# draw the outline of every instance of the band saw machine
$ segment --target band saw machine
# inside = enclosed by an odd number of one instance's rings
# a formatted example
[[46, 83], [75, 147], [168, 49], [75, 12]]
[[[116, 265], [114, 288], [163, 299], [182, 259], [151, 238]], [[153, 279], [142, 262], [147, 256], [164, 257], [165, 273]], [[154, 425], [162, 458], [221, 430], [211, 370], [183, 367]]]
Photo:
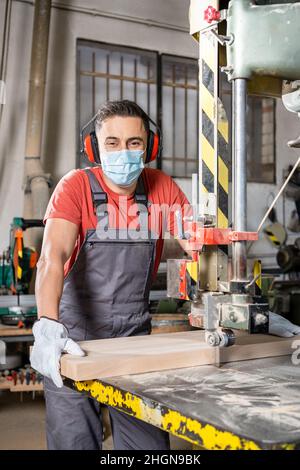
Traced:
[[[247, 232], [247, 94], [265, 97], [282, 97], [284, 104], [289, 111], [300, 113], [300, 43], [296, 39], [300, 32], [300, 2], [283, 3], [268, 1], [232, 0], [228, 2], [192, 0], [190, 6], [190, 32], [199, 44], [199, 171], [192, 178], [192, 199], [193, 215], [182, 219], [181, 212], [176, 213], [179, 238], [186, 239], [188, 248], [192, 253], [192, 259], [168, 259], [168, 296], [191, 301], [190, 324], [206, 330], [206, 341], [213, 346], [231, 346], [235, 340], [235, 330], [243, 330], [250, 334], [268, 333], [269, 319], [269, 308], [267, 300], [261, 294], [261, 262], [256, 260], [252, 275], [248, 278], [246, 242], [258, 240], [258, 232]], [[231, 146], [227, 114], [220, 98], [220, 75], [223, 71], [232, 88], [231, 124]], [[231, 172], [231, 218], [229, 211], [229, 176]], [[299, 138], [291, 140], [288, 145], [299, 147]]]

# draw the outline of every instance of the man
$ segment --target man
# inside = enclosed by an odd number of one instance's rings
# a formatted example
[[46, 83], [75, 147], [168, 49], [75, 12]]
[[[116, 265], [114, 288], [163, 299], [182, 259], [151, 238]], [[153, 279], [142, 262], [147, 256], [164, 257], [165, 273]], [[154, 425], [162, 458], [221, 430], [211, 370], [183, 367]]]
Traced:
[[[95, 121], [95, 133], [91, 133], [85, 141], [88, 157], [98, 165], [92, 168], [73, 170], [61, 179], [52, 195], [44, 218], [45, 228], [42, 250], [37, 267], [36, 296], [39, 319], [33, 327], [35, 341], [31, 357], [31, 365], [45, 376], [44, 382], [47, 414], [47, 441], [49, 449], [101, 449], [102, 429], [99, 403], [64, 386], [59, 371], [59, 361], [63, 351], [77, 355], [85, 355], [76, 341], [124, 336], [150, 334], [151, 323], [148, 307], [150, 286], [160, 263], [165, 225], [173, 235], [175, 231], [171, 208], [179, 208], [184, 216], [184, 206], [189, 207], [188, 200], [172, 179], [161, 171], [144, 167], [144, 163], [156, 157], [161, 146], [159, 134], [149, 129], [149, 118], [135, 103], [128, 101], [107, 102], [99, 109]], [[169, 449], [168, 433], [109, 407], [115, 449]]]
[[[61, 179], [52, 195], [44, 218], [45, 228], [42, 250], [37, 266], [36, 295], [39, 319], [33, 327], [35, 341], [31, 357], [31, 365], [45, 376], [44, 384], [47, 416], [47, 441], [49, 449], [101, 449], [102, 429], [100, 406], [98, 402], [64, 386], [59, 371], [61, 352], [85, 356], [77, 341], [124, 336], [150, 334], [151, 324], [148, 308], [150, 285], [157, 271], [161, 256], [165, 226], [167, 225], [171, 234], [175, 234], [174, 212], [180, 210], [184, 216], [190, 214], [190, 206], [184, 194], [170, 177], [156, 169], [144, 168], [144, 164], [156, 157], [161, 146], [159, 133], [155, 134], [149, 129], [149, 117], [134, 103], [126, 100], [105, 103], [98, 111], [95, 121], [95, 129], [84, 139], [87, 156], [98, 165], [92, 168], [73, 170]], [[169, 449], [169, 439], [168, 434], [133, 417], [109, 408], [115, 449]], [[298, 327], [282, 324], [283, 318], [276, 316], [273, 320], [273, 334], [286, 335], [296, 334]], [[184, 241], [179, 241], [185, 249]]]

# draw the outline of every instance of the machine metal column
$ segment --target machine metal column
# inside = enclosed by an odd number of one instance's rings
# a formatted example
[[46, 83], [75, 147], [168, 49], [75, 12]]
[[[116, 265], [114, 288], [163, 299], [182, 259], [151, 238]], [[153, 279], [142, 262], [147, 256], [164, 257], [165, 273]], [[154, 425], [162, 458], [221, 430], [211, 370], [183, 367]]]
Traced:
[[[234, 211], [233, 216], [234, 230], [244, 233], [247, 229], [246, 210], [247, 212], [247, 159], [246, 136], [246, 109], [247, 79], [235, 79], [233, 83], [234, 103], [233, 115], [234, 127], [234, 149], [233, 147], [235, 167], [233, 174], [233, 205]], [[240, 241], [233, 244], [232, 261], [233, 259], [233, 274], [234, 280], [247, 280], [247, 268], [246, 241]]]

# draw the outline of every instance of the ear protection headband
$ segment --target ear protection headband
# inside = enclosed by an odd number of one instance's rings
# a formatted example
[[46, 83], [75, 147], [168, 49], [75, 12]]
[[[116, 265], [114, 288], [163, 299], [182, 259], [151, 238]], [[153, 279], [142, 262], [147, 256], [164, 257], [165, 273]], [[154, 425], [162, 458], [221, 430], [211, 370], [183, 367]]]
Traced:
[[[91, 163], [101, 164], [100, 154], [100, 150], [99, 148], [95, 130], [95, 126], [96, 114], [82, 129], [80, 135], [80, 150], [81, 154], [86, 156]], [[156, 133], [150, 129], [148, 133], [147, 147], [146, 164], [160, 157], [162, 149], [162, 138], [160, 129], [156, 123], [144, 112], [143, 113], [147, 120], [156, 128]]]

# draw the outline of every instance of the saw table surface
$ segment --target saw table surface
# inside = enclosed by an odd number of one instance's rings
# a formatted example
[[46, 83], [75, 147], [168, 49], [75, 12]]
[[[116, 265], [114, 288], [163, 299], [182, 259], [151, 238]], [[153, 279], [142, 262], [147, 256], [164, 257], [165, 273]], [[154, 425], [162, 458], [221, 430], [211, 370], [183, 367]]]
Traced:
[[80, 392], [87, 393], [103, 403], [135, 416], [182, 438], [208, 449], [291, 449], [300, 448], [300, 366], [292, 365], [291, 356], [276, 357], [250, 360], [223, 364], [220, 368], [205, 365], [187, 368], [123, 376], [82, 382], [73, 382], [72, 386]]

